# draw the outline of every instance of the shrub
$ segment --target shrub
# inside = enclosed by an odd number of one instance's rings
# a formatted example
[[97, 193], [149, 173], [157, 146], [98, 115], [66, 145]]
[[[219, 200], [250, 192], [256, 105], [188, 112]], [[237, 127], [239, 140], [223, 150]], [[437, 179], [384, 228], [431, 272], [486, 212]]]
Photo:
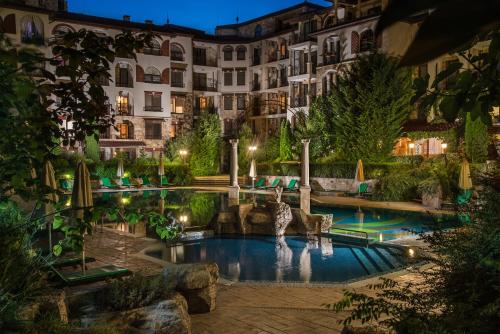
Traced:
[[468, 158], [472, 163], [481, 163], [485, 162], [488, 156], [488, 146], [490, 142], [490, 138], [488, 132], [487, 126], [483, 122], [479, 116], [474, 120], [472, 120], [471, 114], [467, 113], [466, 119], [465, 130], [465, 151]]
[[417, 188], [420, 179], [416, 177], [414, 170], [407, 168], [396, 168], [382, 175], [379, 179], [374, 192], [374, 199], [386, 201], [406, 201], [411, 200], [417, 197]]
[[192, 143], [189, 164], [192, 174], [196, 176], [215, 175], [219, 172], [220, 162], [221, 140], [221, 127], [219, 117], [218, 115], [205, 113], [199, 120], [194, 130], [194, 136]]
[[288, 121], [286, 120], [285, 120], [281, 122], [280, 130], [280, 134], [279, 159], [282, 161], [288, 161], [292, 159], [293, 158], [292, 151], [292, 142], [290, 125]]
[[149, 305], [157, 301], [166, 296], [168, 290], [163, 277], [164, 276], [146, 277], [140, 274], [136, 274], [121, 281], [116, 280], [107, 287], [101, 297], [102, 297], [101, 303], [104, 307], [118, 311], [127, 310]]

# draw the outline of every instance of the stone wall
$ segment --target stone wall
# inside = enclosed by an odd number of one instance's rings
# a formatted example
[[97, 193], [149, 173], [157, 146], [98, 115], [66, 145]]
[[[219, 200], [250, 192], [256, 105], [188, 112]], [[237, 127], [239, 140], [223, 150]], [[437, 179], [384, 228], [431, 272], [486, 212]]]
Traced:
[[[350, 192], [354, 192], [357, 190], [358, 184], [354, 179], [328, 178], [323, 178], [311, 177], [310, 180], [311, 187], [313, 191], [329, 191]], [[256, 179], [262, 177], [266, 178], [266, 184], [271, 184], [275, 178], [280, 177], [282, 181], [281, 185], [286, 187], [293, 178], [299, 181], [297, 184], [300, 184], [300, 176], [260, 176]], [[368, 191], [373, 192], [376, 180], [366, 180], [365, 183], [368, 183]]]

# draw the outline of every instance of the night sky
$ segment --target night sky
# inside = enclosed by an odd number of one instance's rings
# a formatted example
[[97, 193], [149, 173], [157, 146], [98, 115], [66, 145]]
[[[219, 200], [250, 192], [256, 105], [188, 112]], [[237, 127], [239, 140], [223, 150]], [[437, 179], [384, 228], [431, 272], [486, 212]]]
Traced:
[[[120, 19], [126, 14], [131, 16], [131, 20], [141, 22], [149, 18], [156, 24], [165, 24], [168, 16], [171, 23], [204, 30], [212, 34], [216, 25], [236, 23], [236, 16], [239, 16], [241, 22], [278, 10], [303, 2], [299, 0], [178, 0], [68, 0], [69, 11], [86, 14]], [[310, 2], [326, 6], [331, 5], [331, 2], [320, 0], [310, 0]]]

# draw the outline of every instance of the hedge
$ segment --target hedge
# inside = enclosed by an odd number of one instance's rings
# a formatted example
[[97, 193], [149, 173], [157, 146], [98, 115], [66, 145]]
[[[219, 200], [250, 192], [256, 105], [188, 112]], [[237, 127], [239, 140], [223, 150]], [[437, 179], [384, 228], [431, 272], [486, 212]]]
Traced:
[[[310, 163], [310, 177], [333, 178], [342, 178], [351, 179], [355, 177], [356, 166], [357, 162], [336, 162], [332, 163]], [[296, 162], [278, 162], [276, 163], [262, 163], [257, 165], [257, 171], [259, 175], [300, 176], [301, 172], [300, 163]], [[413, 164], [409, 163], [393, 162], [387, 163], [364, 163], [364, 170], [365, 178], [370, 179], [378, 178], [383, 174], [395, 169], [408, 168], [412, 168]]]

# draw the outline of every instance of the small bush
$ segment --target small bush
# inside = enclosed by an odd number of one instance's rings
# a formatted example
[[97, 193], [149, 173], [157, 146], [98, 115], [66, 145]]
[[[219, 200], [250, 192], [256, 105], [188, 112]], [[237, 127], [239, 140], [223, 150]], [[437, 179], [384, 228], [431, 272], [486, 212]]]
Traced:
[[374, 199], [386, 201], [408, 201], [417, 198], [417, 189], [420, 179], [416, 177], [414, 172], [412, 169], [404, 168], [395, 169], [381, 176], [376, 186], [374, 193]]
[[105, 307], [114, 310], [119, 311], [132, 309], [149, 305], [166, 296], [168, 290], [166, 285], [162, 276], [151, 277], [147, 277], [137, 274], [122, 281], [115, 281], [109, 285], [103, 294], [101, 303]]

